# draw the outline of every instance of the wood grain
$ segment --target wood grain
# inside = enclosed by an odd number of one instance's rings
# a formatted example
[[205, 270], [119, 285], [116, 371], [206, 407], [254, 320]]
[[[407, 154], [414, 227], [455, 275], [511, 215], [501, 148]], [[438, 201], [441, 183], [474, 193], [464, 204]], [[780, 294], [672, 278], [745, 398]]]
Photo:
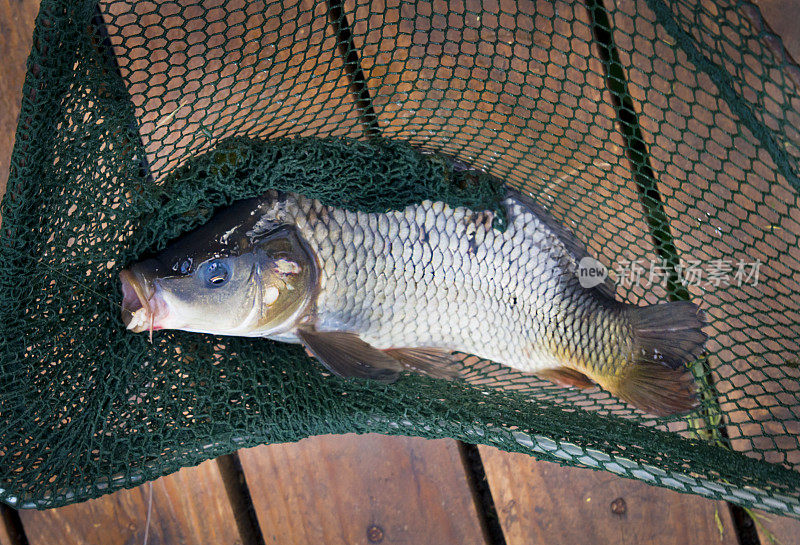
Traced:
[[[605, 473], [537, 461], [527, 455], [505, 453], [491, 447], [480, 446], [480, 450], [487, 478], [508, 545], [526, 545], [531, 543], [640, 545], [680, 544], [685, 545], [734, 545], [738, 544], [726, 504], [658, 488]], [[616, 499], [619, 512], [619, 497], [624, 503], [624, 513], [615, 514], [610, 506]], [[715, 519], [717, 515], [722, 528], [721, 533]]]
[[757, 527], [761, 545], [793, 545], [800, 542], [800, 520], [785, 517], [781, 517], [756, 511], [757, 517]]
[[10, 160], [21, 103], [22, 89], [26, 71], [26, 61], [31, 49], [34, 21], [39, 9], [39, 0], [0, 0], [0, 58], [2, 62], [0, 66], [0, 197], [4, 194], [9, 174]]
[[440, 545], [483, 544], [484, 540], [473, 500], [455, 441], [383, 436], [374, 434], [360, 436], [323, 436], [306, 439], [297, 443], [263, 446], [240, 451], [239, 455], [266, 543], [295, 544], [322, 543], [329, 545], [359, 543], [370, 544], [369, 535], [384, 544], [428, 543]]
[[294, 136], [361, 135], [361, 127], [342, 61], [336, 47], [336, 39], [328, 23], [326, 3], [309, 0], [289, 0], [278, 2], [232, 0], [223, 4], [212, 0], [176, 0], [161, 2], [125, 0], [101, 0], [101, 5], [123, 78], [131, 96], [151, 170], [156, 180], [188, 158], [212, 147], [221, 139], [236, 136], [263, 138]]
[[544, 0], [525, 2], [502, 0], [486, 5], [476, 0], [449, 2], [390, 0], [348, 0], [345, 5], [352, 24], [354, 39], [384, 135], [406, 139], [453, 153], [472, 164], [517, 183], [542, 183], [562, 176], [570, 178], [594, 161], [615, 163], [615, 149], [605, 149], [614, 130], [614, 112], [606, 93], [599, 62], [592, 52], [588, 15], [581, 3]]
[[[155, 544], [210, 545], [233, 545], [241, 542], [218, 468], [215, 461], [211, 460], [193, 468], [185, 468], [176, 473], [153, 482], [153, 500], [148, 542]], [[122, 491], [85, 502], [45, 511], [23, 510], [19, 513], [30, 545], [131, 545], [143, 542], [146, 526], [149, 491], [149, 483], [136, 488]]]

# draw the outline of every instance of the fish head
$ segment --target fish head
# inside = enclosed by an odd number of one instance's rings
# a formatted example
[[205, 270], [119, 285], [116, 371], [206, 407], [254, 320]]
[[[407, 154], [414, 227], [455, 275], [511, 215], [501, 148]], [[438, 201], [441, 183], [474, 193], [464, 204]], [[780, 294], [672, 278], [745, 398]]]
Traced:
[[173, 329], [223, 335], [254, 336], [269, 336], [291, 329], [311, 306], [316, 293], [318, 270], [313, 252], [293, 226], [263, 220], [269, 203], [261, 199], [251, 199], [236, 204], [210, 220], [206, 225], [178, 240], [156, 255], [133, 265], [120, 273], [123, 297], [122, 318], [127, 328], [134, 332]]

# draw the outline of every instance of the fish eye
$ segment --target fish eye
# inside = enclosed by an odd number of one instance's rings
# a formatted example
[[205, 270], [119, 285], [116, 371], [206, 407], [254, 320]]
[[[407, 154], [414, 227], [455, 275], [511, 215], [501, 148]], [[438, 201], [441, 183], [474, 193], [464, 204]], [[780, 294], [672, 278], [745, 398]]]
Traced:
[[230, 270], [228, 265], [224, 262], [220, 260], [211, 260], [205, 268], [204, 274], [206, 285], [213, 288], [219, 287], [225, 284], [230, 279]]

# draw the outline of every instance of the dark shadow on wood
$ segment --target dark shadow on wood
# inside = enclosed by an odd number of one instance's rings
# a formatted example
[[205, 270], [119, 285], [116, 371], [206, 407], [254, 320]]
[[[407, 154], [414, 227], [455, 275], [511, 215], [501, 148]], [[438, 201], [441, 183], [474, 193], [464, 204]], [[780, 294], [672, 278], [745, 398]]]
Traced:
[[728, 503], [728, 505], [734, 525], [739, 543], [739, 545], [761, 545], [757, 527], [752, 517], [741, 507], [737, 505]]
[[[94, 44], [97, 50], [101, 52], [107, 69], [114, 73], [118, 81], [124, 81], [114, 51], [106, 25], [99, 3], [95, 7], [95, 14], [92, 19], [92, 25], [95, 29]], [[154, 180], [146, 154], [144, 152], [144, 145], [138, 125], [133, 124], [130, 128], [130, 132], [137, 135], [137, 143], [141, 151], [139, 161], [139, 173], [141, 177], [146, 179], [146, 181], [153, 184]]]
[[240, 535], [243, 545], [265, 545], [265, 540], [258, 521], [252, 499], [238, 455], [235, 453], [222, 456], [216, 459]]
[[487, 545], [506, 545], [506, 541], [479, 451], [476, 445], [465, 443], [458, 441], [459, 450], [469, 484], [476, 506], [481, 525]]
[[0, 503], [0, 525], [4, 525], [11, 541], [10, 545], [30, 545], [24, 531], [24, 528], [18, 513], [16, 510], [4, 504]]
[[633, 178], [636, 184], [645, 214], [645, 219], [651, 231], [652, 241], [658, 256], [666, 262], [669, 272], [667, 283], [667, 290], [672, 300], [690, 300], [688, 289], [679, 281], [677, 274], [679, 263], [679, 258], [656, 179], [631, 96], [628, 90], [625, 72], [614, 43], [608, 15], [602, 0], [586, 0], [592, 23], [592, 30], [602, 64], [606, 83], [617, 118], [619, 128], [624, 140], [625, 153], [631, 164]]
[[327, 0], [329, 21], [336, 37], [338, 50], [344, 61], [344, 67], [350, 82], [350, 89], [354, 96], [359, 112], [359, 117], [367, 137], [380, 137], [380, 130], [377, 117], [355, 45], [349, 23], [343, 9], [344, 0]]

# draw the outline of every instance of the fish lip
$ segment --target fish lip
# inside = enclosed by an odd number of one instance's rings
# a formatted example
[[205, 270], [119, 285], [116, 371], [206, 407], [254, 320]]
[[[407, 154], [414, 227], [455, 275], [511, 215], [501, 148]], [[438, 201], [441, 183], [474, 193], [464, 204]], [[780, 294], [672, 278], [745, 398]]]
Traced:
[[[124, 270], [120, 272], [119, 276], [122, 287], [123, 297], [121, 313], [123, 322], [128, 329], [138, 333], [148, 329], [147, 324], [152, 320], [153, 312], [144, 282], [135, 271]], [[134, 320], [135, 316], [143, 314], [140, 319]]]

